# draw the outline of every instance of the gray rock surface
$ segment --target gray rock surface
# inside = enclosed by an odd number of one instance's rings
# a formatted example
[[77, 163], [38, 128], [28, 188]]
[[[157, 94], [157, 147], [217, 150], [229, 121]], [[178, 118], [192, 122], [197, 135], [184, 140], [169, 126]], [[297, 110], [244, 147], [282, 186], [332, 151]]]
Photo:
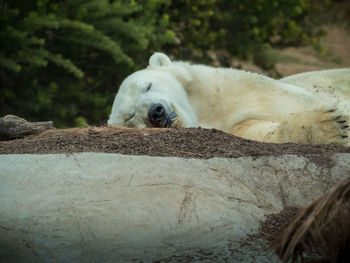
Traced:
[[0, 262], [150, 262], [154, 261], [173, 262], [179, 261], [224, 262], [271, 262], [278, 261], [273, 252], [267, 249], [267, 241], [255, 235], [267, 215], [277, 213], [287, 206], [305, 206], [331, 187], [350, 175], [350, 154], [336, 154], [326, 157], [316, 156], [304, 157], [292, 155], [270, 156], [256, 158], [244, 157], [233, 159], [215, 158], [206, 160], [163, 157], [129, 156], [117, 154], [91, 153], [74, 154], [18, 155], [0, 155]]

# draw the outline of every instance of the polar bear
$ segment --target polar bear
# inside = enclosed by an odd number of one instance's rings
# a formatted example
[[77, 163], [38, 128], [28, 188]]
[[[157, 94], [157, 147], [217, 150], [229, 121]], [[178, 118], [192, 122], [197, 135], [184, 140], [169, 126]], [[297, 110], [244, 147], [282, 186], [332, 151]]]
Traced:
[[[150, 57], [148, 67], [132, 74], [123, 81], [115, 98], [107, 124], [134, 127], [192, 127], [215, 128], [244, 138], [266, 142], [281, 143], [289, 142], [300, 143], [334, 143], [350, 147], [349, 134], [348, 115], [350, 111], [349, 107], [342, 109], [336, 106], [341, 105], [349, 105], [350, 97], [339, 96], [339, 101], [334, 102], [312, 90], [312, 77], [298, 76], [277, 80], [255, 73], [229, 68], [218, 68], [202, 65], [193, 65], [189, 63], [180, 61], [171, 61], [169, 57], [162, 53], [155, 53]], [[346, 90], [350, 95], [350, 80], [348, 76]], [[307, 88], [300, 84], [303, 78], [307, 79], [305, 86], [311, 86]]]

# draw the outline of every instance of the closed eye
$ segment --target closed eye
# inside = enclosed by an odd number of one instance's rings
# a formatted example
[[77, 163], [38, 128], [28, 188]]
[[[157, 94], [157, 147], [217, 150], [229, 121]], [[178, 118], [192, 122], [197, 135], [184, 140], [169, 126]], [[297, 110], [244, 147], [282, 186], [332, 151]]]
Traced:
[[146, 92], [147, 92], [151, 89], [152, 83], [150, 83], [146, 88]]
[[135, 115], [135, 113], [131, 114], [130, 114], [125, 117], [125, 123], [131, 120]]

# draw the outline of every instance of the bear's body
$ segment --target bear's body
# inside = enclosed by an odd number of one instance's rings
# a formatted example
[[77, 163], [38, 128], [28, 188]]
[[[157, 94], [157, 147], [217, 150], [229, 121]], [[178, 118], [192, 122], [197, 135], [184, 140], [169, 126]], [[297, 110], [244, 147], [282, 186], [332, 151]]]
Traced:
[[[306, 88], [296, 84], [304, 77], [287, 78], [280, 81], [257, 74], [234, 69], [216, 68], [200, 65], [191, 65], [185, 62], [172, 62], [165, 54], [156, 53], [151, 57], [148, 67], [129, 76], [122, 84], [115, 99], [108, 123], [112, 125], [123, 125], [137, 127], [174, 127], [172, 126], [215, 128], [239, 136], [250, 139], [268, 142], [325, 143], [337, 143], [345, 145], [349, 144], [348, 139], [347, 114], [350, 114], [350, 109], [346, 110], [345, 114], [335, 110], [326, 96], [319, 96], [310, 88]], [[342, 104], [350, 104], [350, 98], [341, 97]], [[171, 117], [176, 113], [178, 117], [174, 123]], [[307, 83], [312, 83], [311, 76]]]
[[345, 68], [343, 69], [339, 69], [316, 71], [302, 73], [286, 77], [280, 80], [280, 81], [303, 88], [323, 98], [328, 101], [328, 103], [335, 105], [344, 112], [350, 113], [350, 68]]

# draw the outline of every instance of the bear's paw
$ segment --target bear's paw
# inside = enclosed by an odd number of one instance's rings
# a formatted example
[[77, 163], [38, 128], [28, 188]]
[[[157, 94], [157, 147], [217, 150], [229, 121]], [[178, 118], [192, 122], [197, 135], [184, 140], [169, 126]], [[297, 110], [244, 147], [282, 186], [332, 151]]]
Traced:
[[334, 143], [340, 145], [350, 145], [349, 134], [349, 117], [341, 113], [336, 108], [328, 108], [322, 107], [310, 111], [295, 113], [290, 116], [286, 121], [281, 124], [280, 135], [281, 141], [288, 142], [302, 143], [321, 144], [325, 144]]
[[[348, 122], [349, 118], [345, 115], [340, 113], [337, 109], [333, 108], [321, 108], [311, 111], [309, 115], [310, 120], [308, 121], [309, 125], [302, 126], [306, 131], [307, 141], [310, 143], [333, 143], [341, 145], [347, 144], [349, 140], [348, 135], [349, 127]], [[309, 118], [305, 118], [306, 121]]]

